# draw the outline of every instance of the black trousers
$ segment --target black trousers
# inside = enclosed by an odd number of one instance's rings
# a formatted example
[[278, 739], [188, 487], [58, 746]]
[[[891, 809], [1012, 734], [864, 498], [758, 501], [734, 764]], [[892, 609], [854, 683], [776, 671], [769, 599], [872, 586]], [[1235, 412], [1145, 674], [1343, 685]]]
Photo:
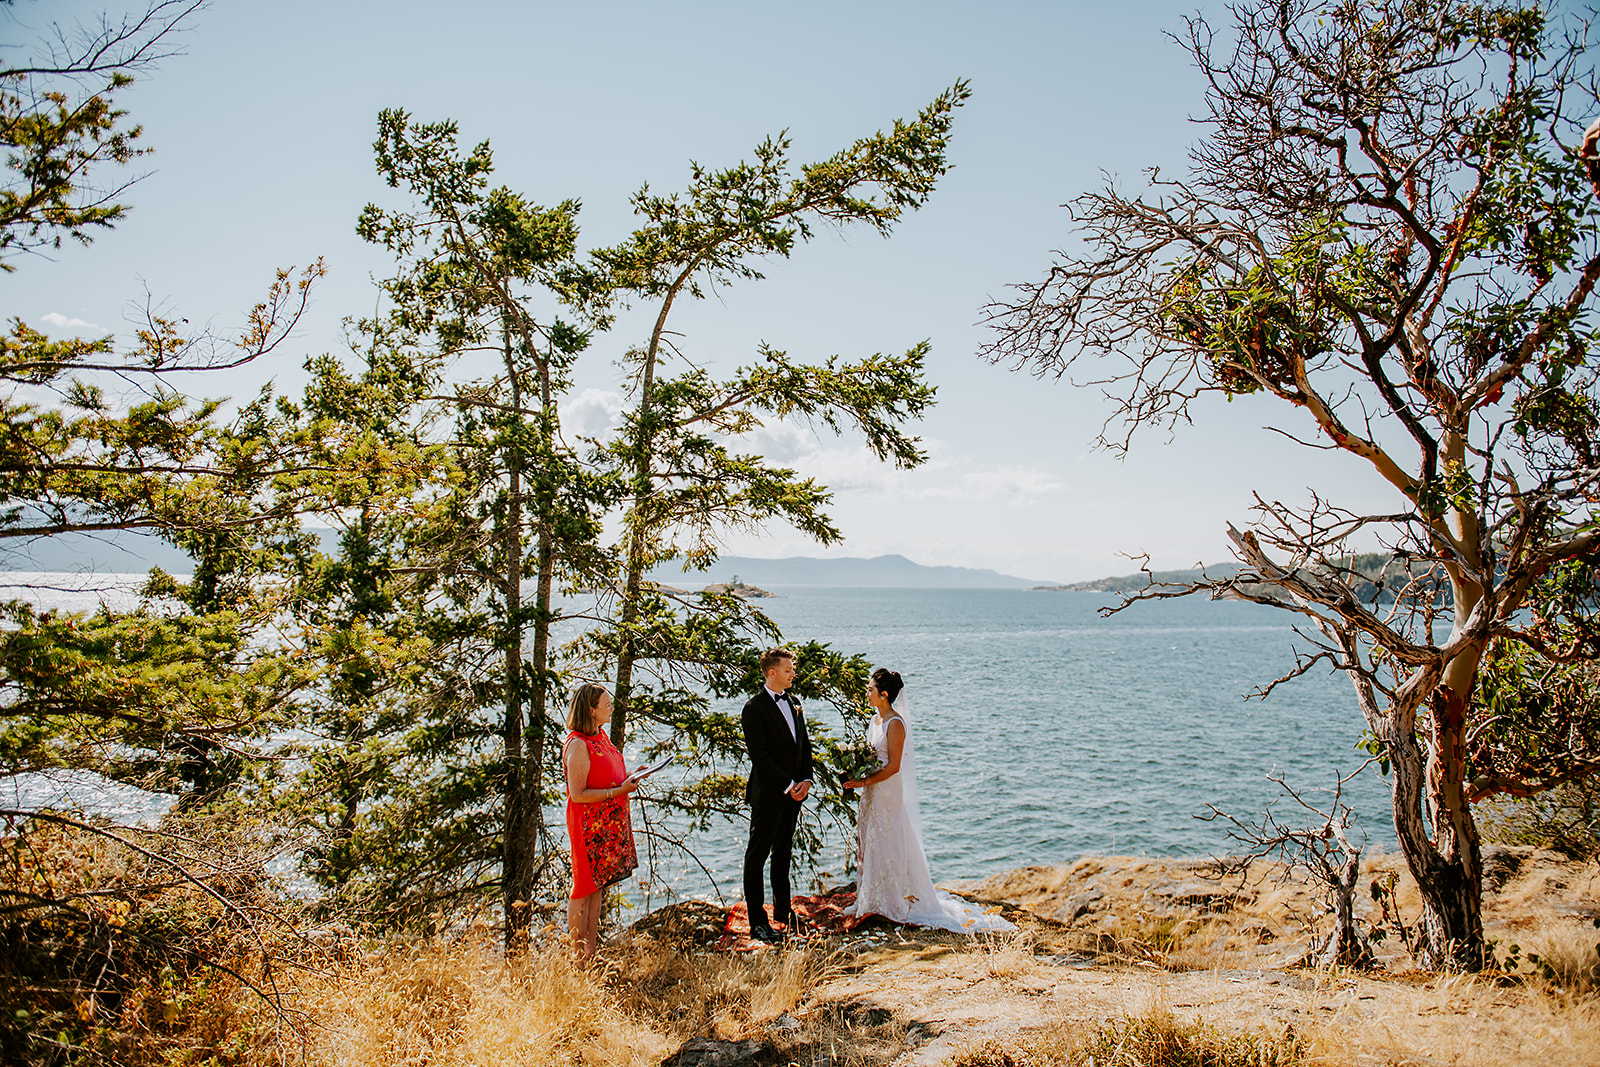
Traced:
[[752, 807], [750, 835], [743, 866], [744, 895], [753, 929], [765, 922], [764, 909], [763, 869], [770, 854], [774, 917], [781, 922], [787, 922], [791, 909], [790, 873], [793, 834], [802, 803], [780, 793], [773, 796], [757, 797]]

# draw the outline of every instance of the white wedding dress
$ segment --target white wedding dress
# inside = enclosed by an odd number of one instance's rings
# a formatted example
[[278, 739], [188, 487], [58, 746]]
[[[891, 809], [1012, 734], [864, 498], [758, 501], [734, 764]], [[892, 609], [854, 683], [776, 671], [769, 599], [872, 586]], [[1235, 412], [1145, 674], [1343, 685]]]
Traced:
[[877, 914], [897, 922], [970, 933], [1016, 931], [1016, 926], [998, 916], [934, 888], [925, 856], [918, 803], [915, 756], [911, 729], [898, 714], [883, 722], [875, 715], [868, 728], [867, 737], [882, 764], [889, 762], [887, 724], [899, 717], [906, 730], [899, 772], [884, 781], [864, 787], [858, 817], [859, 869], [854, 916]]

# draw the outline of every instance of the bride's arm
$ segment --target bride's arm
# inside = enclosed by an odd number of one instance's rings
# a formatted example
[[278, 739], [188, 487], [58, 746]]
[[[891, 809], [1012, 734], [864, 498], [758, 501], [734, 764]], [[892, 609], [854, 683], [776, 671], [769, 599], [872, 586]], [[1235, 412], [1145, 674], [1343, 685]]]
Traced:
[[886, 729], [888, 752], [888, 763], [858, 783], [841, 783], [848, 788], [879, 784], [899, 773], [906, 734], [904, 723], [897, 717], [889, 722]]

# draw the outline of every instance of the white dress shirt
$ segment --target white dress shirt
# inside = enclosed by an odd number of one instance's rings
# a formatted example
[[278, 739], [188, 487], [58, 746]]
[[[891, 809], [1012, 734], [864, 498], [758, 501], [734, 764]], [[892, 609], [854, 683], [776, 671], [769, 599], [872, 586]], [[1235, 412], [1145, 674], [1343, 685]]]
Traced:
[[[792, 705], [786, 693], [782, 694], [776, 693], [764, 684], [763, 687], [768, 696], [772, 698], [782, 713], [783, 720], [789, 728], [792, 738], [798, 742], [798, 732]], [[791, 781], [785, 792], [792, 791], [799, 782]]]
[[791, 738], [797, 740], [797, 730], [792, 707], [786, 694], [779, 694], [764, 685], [765, 692], [772, 698], [783, 713], [783, 719], [788, 727], [791, 734]]

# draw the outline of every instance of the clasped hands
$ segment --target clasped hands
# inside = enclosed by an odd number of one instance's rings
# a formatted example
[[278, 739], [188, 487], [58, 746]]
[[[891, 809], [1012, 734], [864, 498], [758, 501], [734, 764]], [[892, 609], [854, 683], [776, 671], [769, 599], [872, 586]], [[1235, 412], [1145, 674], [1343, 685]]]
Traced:
[[809, 781], [802, 781], [794, 784], [786, 791], [787, 795], [792, 799], [798, 802], [804, 801], [809, 793], [812, 783]]

